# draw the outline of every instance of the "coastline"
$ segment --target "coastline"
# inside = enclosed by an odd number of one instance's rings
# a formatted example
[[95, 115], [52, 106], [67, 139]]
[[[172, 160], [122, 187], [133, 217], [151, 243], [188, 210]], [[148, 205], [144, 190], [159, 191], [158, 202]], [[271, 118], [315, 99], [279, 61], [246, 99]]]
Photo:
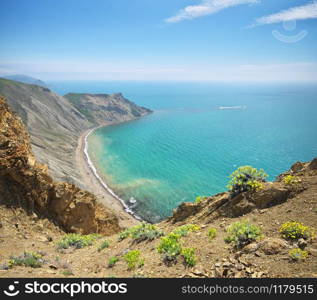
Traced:
[[88, 151], [88, 144], [87, 140], [89, 135], [96, 129], [110, 125], [111, 124], [104, 124], [85, 131], [80, 136], [78, 140], [78, 145], [76, 151], [76, 161], [82, 176], [82, 179], [86, 189], [96, 195], [98, 199], [102, 204], [111, 209], [117, 214], [119, 218], [119, 222], [121, 227], [128, 227], [133, 226], [139, 223], [142, 219], [133, 212], [126, 204], [123, 200], [114, 193], [102, 179], [98, 173], [89, 156]]

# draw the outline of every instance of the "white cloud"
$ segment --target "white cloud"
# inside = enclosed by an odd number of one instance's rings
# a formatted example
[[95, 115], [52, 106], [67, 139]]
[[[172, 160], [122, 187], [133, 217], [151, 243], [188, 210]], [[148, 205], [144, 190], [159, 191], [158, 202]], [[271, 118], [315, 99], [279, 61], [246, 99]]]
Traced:
[[293, 7], [283, 11], [256, 19], [256, 25], [261, 25], [278, 23], [286, 21], [290, 21], [301, 20], [317, 18], [317, 1], [315, 1], [301, 6]]
[[175, 23], [180, 22], [187, 19], [192, 19], [216, 13], [227, 8], [243, 4], [249, 4], [258, 3], [260, 0], [202, 0], [201, 4], [188, 6], [180, 10], [176, 15], [166, 19], [165, 22], [168, 23]]

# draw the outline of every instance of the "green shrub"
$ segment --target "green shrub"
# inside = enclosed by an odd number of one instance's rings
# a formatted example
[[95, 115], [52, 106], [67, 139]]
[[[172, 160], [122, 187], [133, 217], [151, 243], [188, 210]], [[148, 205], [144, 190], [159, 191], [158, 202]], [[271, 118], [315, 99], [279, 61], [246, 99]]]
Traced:
[[300, 181], [300, 180], [297, 176], [289, 175], [285, 175], [287, 176], [283, 177], [283, 182], [288, 185], [298, 184]]
[[162, 233], [155, 225], [146, 223], [142, 223], [142, 224], [134, 226], [134, 227], [124, 230], [123, 232], [119, 234], [119, 241], [120, 241], [128, 237], [130, 237], [137, 242], [142, 242], [140, 241], [148, 240], [150, 241], [155, 239], [163, 235], [163, 231]]
[[198, 204], [202, 202], [203, 201], [209, 197], [203, 196], [197, 196], [195, 199], [194, 203]]
[[300, 249], [301, 248], [294, 248], [296, 249], [292, 249], [289, 251], [289, 255], [291, 259], [295, 261], [304, 260], [307, 258], [308, 254], [308, 252]]
[[125, 239], [130, 236], [130, 229], [125, 229], [125, 230], [119, 233], [118, 240], [121, 241]]
[[159, 253], [163, 254], [163, 257], [164, 261], [172, 261], [176, 259], [177, 257], [181, 252], [181, 246], [179, 242], [181, 236], [172, 232], [168, 235], [164, 237], [162, 237], [159, 245], [157, 249]]
[[130, 250], [126, 255], [125, 253], [124, 258], [127, 264], [128, 268], [128, 270], [132, 270], [136, 268], [137, 267], [142, 267], [144, 264], [144, 259], [141, 259], [141, 254], [139, 250]]
[[215, 228], [211, 228], [209, 229], [207, 234], [210, 240], [214, 239], [215, 238], [217, 234], [217, 230]]
[[131, 238], [138, 242], [140, 242], [146, 240], [152, 241], [153, 240], [163, 235], [163, 231], [162, 233], [156, 226], [152, 224], [142, 223], [142, 224], [135, 226], [131, 232]]
[[108, 261], [108, 267], [111, 268], [115, 266], [115, 265], [119, 260], [119, 258], [115, 256], [111, 257], [110, 257]]
[[228, 236], [224, 239], [228, 243], [234, 243], [236, 248], [240, 248], [256, 240], [261, 237], [261, 232], [260, 228], [255, 225], [251, 224], [247, 221], [245, 221], [239, 222], [239, 221], [230, 225], [227, 230]]
[[243, 192], [250, 191], [255, 191], [259, 190], [263, 188], [263, 186], [262, 182], [265, 182], [265, 179], [268, 175], [261, 169], [262, 170], [257, 170], [257, 169], [250, 166], [243, 166], [241, 167], [240, 167], [230, 175], [231, 180], [230, 181], [227, 187], [228, 187], [229, 191], [232, 196], [235, 196]]
[[197, 259], [195, 255], [195, 249], [193, 248], [183, 248], [181, 252], [181, 255], [184, 259], [185, 264], [188, 266], [192, 267], [196, 264], [197, 260]]
[[283, 224], [280, 228], [279, 232], [282, 234], [283, 238], [287, 239], [296, 240], [302, 238], [306, 239], [310, 239], [314, 237], [314, 230], [308, 226], [304, 226], [302, 223], [298, 222], [291, 221]]
[[66, 234], [58, 243], [57, 245], [59, 249], [66, 249], [72, 247], [79, 249], [87, 246], [92, 245], [95, 240], [101, 237], [101, 235], [97, 234], [82, 235], [74, 233], [69, 233], [71, 234]]
[[173, 230], [173, 234], [174, 233], [182, 237], [187, 235], [190, 232], [194, 232], [200, 230], [200, 226], [195, 224], [188, 224], [180, 226]]
[[13, 267], [14, 266], [23, 266], [28, 267], [37, 268], [41, 267], [44, 261], [42, 258], [42, 255], [36, 252], [24, 252], [24, 254], [19, 256], [13, 257], [15, 256], [11, 256], [9, 262], [8, 261], [9, 268]]
[[102, 251], [104, 249], [109, 247], [109, 242], [106, 240], [104, 240], [100, 245], [98, 248], [98, 252]]
[[68, 269], [61, 272], [61, 274], [65, 276], [70, 276], [74, 275], [72, 271]]

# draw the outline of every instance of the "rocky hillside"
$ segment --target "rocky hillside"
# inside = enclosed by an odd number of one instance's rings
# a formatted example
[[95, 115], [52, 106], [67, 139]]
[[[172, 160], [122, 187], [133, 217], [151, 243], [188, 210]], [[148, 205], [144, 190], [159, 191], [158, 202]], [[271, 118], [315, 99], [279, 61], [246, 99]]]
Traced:
[[106, 122], [112, 123], [117, 122], [127, 121], [137, 117], [141, 117], [151, 112], [150, 110], [143, 107], [140, 107], [123, 97], [124, 96], [120, 93], [110, 95], [106, 94], [86, 94], [70, 93], [63, 96], [67, 99], [75, 106], [77, 110], [81, 112], [91, 123], [103, 125]]
[[[317, 277], [317, 242], [316, 238], [317, 220], [317, 158], [311, 162], [294, 164], [290, 170], [280, 175], [275, 182], [265, 182], [260, 189], [243, 192], [233, 196], [226, 192], [213, 196], [203, 198], [195, 203], [184, 203], [177, 208], [169, 219], [155, 225], [141, 224], [124, 230], [119, 233], [118, 219], [108, 210], [97, 204], [93, 195], [67, 183], [55, 183], [47, 173], [47, 168], [36, 161], [32, 154], [27, 134], [20, 120], [10, 112], [3, 98], [0, 99], [0, 277], [64, 277], [68, 276], [83, 277], [206, 277]], [[64, 231], [82, 233], [77, 235], [69, 235]], [[102, 235], [83, 235], [97, 231]], [[232, 226], [239, 225], [239, 229], [234, 231]]]
[[[76, 166], [75, 155], [79, 135], [89, 128], [105, 124], [105, 125], [117, 122], [132, 120], [150, 112], [149, 110], [137, 106], [133, 103], [127, 100], [120, 94], [110, 96], [92, 95], [86, 96], [78, 102], [74, 101], [74, 97], [70, 100], [58, 95], [47, 88], [35, 85], [27, 84], [5, 79], [0, 79], [0, 95], [6, 97], [9, 105], [22, 119], [30, 134], [33, 151], [41, 162], [49, 166], [49, 172], [56, 180], [60, 180], [75, 183], [80, 186], [86, 188], [82, 180], [81, 174]], [[87, 98], [88, 103], [84, 104]], [[89, 111], [84, 107], [89, 107]]]
[[11, 112], [4, 98], [0, 96], [0, 204], [9, 207], [22, 207], [28, 212], [36, 213], [40, 216], [52, 220], [64, 230], [69, 232], [90, 233], [96, 233], [111, 234], [119, 231], [118, 219], [112, 212], [101, 205], [97, 203], [95, 196], [88, 192], [81, 190], [73, 184], [62, 182], [55, 183], [48, 173], [48, 169], [45, 165], [38, 163], [33, 155], [28, 135], [20, 118]]

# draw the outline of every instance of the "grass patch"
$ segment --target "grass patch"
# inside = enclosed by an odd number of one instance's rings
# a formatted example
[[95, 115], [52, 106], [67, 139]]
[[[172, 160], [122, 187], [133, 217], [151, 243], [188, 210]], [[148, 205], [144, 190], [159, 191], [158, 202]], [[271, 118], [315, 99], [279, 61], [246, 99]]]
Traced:
[[72, 271], [67, 269], [67, 270], [62, 271], [61, 274], [65, 276], [70, 276], [74, 275]]
[[71, 247], [75, 248], [76, 249], [84, 248], [84, 247], [92, 245], [94, 241], [101, 237], [101, 235], [97, 234], [92, 234], [84, 235], [73, 233], [69, 233], [71, 234], [67, 234], [58, 242], [57, 247], [60, 249], [67, 249]]
[[209, 239], [209, 240], [213, 240], [216, 236], [217, 234], [217, 230], [214, 228], [210, 228], [207, 233], [207, 235]]
[[141, 258], [141, 252], [138, 250], [132, 250], [125, 254], [124, 256], [124, 260], [126, 261], [128, 268], [128, 270], [132, 270], [136, 268], [136, 267], [140, 267], [139, 268], [144, 266], [144, 259]]
[[227, 237], [225, 238], [225, 242], [230, 243], [234, 243], [235, 247], [240, 248], [254, 241], [255, 241], [261, 237], [261, 231], [259, 227], [255, 225], [251, 224], [247, 221], [243, 221], [239, 222], [239, 221], [230, 225], [227, 230]]
[[42, 255], [36, 252], [24, 252], [23, 255], [17, 256], [11, 256], [9, 261], [8, 264], [10, 268], [14, 267], [15, 266], [22, 266], [36, 268], [40, 268], [44, 262], [43, 258], [42, 260]]
[[112, 256], [114, 257], [110, 257], [108, 261], [108, 268], [110, 268], [114, 267], [117, 262], [119, 261], [119, 258], [116, 256]]
[[104, 240], [100, 245], [98, 248], [98, 252], [102, 251], [104, 249], [109, 247], [109, 242], [106, 240]]
[[142, 223], [131, 228], [125, 230], [119, 234], [118, 240], [121, 241], [129, 237], [131, 237], [134, 241], [139, 242], [145, 241], [146, 240], [151, 241], [163, 235], [163, 232], [158, 229], [155, 225], [146, 223]]
[[172, 231], [173, 233], [182, 237], [186, 236], [189, 232], [194, 232], [200, 230], [200, 226], [195, 224], [187, 224], [178, 227]]

